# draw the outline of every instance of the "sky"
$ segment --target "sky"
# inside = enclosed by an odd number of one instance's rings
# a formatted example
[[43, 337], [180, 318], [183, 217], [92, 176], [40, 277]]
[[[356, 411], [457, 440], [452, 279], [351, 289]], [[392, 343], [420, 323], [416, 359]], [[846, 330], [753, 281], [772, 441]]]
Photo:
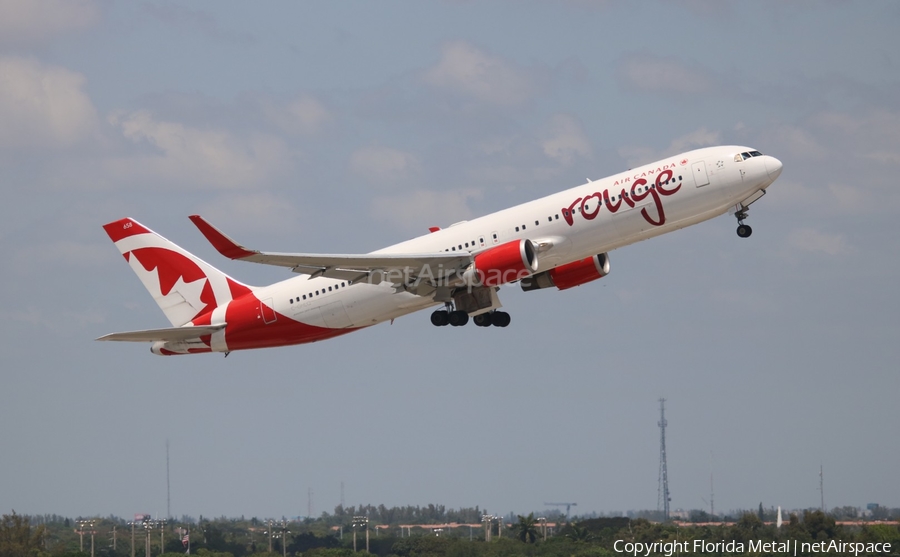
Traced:
[[[116, 2], [105, 0], [0, 0], [0, 503], [1, 512], [74, 516], [156, 514], [277, 517], [332, 512], [344, 493], [345, 504], [480, 506], [494, 513], [545, 511], [545, 502], [577, 502], [578, 514], [658, 508], [659, 397], [666, 397], [668, 471], [673, 509], [734, 509], [819, 507], [821, 465], [826, 506], [900, 505], [897, 396], [900, 391], [900, 234], [894, 218], [900, 209], [900, 3], [884, 1], [563, 1]], [[94, 342], [109, 332], [169, 326], [100, 226], [130, 216], [243, 282], [263, 285], [290, 277], [285, 269], [228, 261], [215, 252], [186, 217], [199, 213], [247, 246], [268, 251], [365, 253], [427, 232], [698, 147], [720, 144], [748, 145], [783, 161], [783, 174], [750, 212], [751, 239], [739, 239], [728, 215], [612, 252], [610, 276], [568, 291], [501, 289], [500, 297], [513, 322], [509, 328], [434, 328], [425, 311], [323, 343], [266, 350], [176, 357], [155, 357], [144, 344]]]

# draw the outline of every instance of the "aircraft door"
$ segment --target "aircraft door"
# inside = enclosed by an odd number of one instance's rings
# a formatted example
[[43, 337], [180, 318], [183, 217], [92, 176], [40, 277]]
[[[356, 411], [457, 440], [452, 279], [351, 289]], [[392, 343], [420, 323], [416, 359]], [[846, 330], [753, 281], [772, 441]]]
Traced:
[[697, 162], [693, 163], [693, 173], [696, 187], [702, 187], [707, 185], [710, 183], [709, 178], [707, 173], [705, 161], [702, 160]]
[[265, 324], [271, 324], [277, 320], [277, 316], [273, 308], [273, 298], [268, 298], [265, 300], [260, 300], [260, 313], [262, 317]]

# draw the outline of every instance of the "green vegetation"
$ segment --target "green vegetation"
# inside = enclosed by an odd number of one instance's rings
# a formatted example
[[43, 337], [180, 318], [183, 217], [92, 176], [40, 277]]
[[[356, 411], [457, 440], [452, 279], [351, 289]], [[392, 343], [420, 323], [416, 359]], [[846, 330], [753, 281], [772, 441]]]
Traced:
[[[565, 524], [560, 514], [546, 521], [553, 524], [544, 540], [544, 522], [532, 514], [505, 517], [502, 533], [496, 520], [481, 523], [484, 512], [476, 508], [455, 511], [432, 505], [389, 509], [382, 507], [337, 508], [334, 514], [323, 513], [322, 517], [287, 523], [287, 546], [282, 545], [280, 520], [277, 528], [260, 519], [192, 519], [188, 517], [167, 523], [160, 548], [160, 530], [154, 529], [148, 534], [141, 525], [135, 526], [135, 557], [144, 557], [148, 538], [152, 557], [177, 557], [185, 554], [184, 532], [190, 531], [190, 554], [207, 557], [354, 557], [351, 525], [353, 515], [370, 513], [370, 553], [383, 557], [576, 557], [625, 555], [615, 550], [615, 543], [687, 542], [689, 548], [694, 540], [743, 542], [745, 546], [752, 540], [813, 542], [832, 541], [892, 544], [891, 554], [900, 554], [900, 527], [895, 524], [838, 524], [834, 515], [813, 511], [790, 515], [780, 529], [772, 525], [764, 508], [745, 513], [730, 524], [699, 523], [695, 525], [652, 522], [644, 518], [627, 517], [575, 519]], [[90, 557], [90, 530], [84, 528], [82, 542], [77, 520], [51, 515], [27, 517], [11, 513], [0, 520], [0, 557]], [[94, 557], [131, 557], [132, 526], [117, 517], [94, 518]], [[453, 528], [400, 528], [401, 524], [444, 525], [454, 522], [470, 525]], [[358, 534], [359, 553], [364, 553], [365, 537]], [[836, 514], [842, 517], [849, 512], [844, 507]], [[798, 556], [815, 554], [798, 550]], [[719, 549], [713, 555], [729, 555]], [[680, 555], [692, 555], [691, 551], [680, 551]]]

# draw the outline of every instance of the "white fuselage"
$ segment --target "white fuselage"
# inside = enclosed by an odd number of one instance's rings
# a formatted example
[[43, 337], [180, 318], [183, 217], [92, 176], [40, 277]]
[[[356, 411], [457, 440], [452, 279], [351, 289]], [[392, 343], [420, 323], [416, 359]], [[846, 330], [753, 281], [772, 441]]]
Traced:
[[[723, 146], [695, 150], [579, 186], [378, 250], [375, 254], [406, 254], [462, 251], [473, 255], [513, 240], [528, 239], [539, 247], [538, 272], [609, 251], [713, 218], [725, 213], [770, 185], [780, 172], [781, 163], [765, 154], [741, 161], [740, 153], [753, 150], [747, 147]], [[276, 313], [310, 326], [334, 329], [366, 327], [438, 304], [431, 298], [396, 289], [391, 283], [372, 284], [365, 282], [349, 285], [346, 281], [301, 275], [254, 291], [259, 299], [271, 304]]]

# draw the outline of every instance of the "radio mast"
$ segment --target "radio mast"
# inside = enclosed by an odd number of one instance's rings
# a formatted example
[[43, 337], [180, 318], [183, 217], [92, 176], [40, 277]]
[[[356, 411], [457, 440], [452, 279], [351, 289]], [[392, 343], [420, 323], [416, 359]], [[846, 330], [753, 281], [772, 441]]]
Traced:
[[661, 430], [660, 443], [659, 485], [658, 490], [658, 510], [661, 510], [665, 521], [669, 521], [670, 499], [667, 472], [665, 429], [667, 425], [667, 421], [665, 418], [665, 398], [660, 398], [660, 421], [657, 423]]
[[169, 464], [169, 441], [167, 437], [166, 442], [166, 470], [167, 492], [167, 509], [166, 518], [171, 520], [170, 493], [170, 487]]

